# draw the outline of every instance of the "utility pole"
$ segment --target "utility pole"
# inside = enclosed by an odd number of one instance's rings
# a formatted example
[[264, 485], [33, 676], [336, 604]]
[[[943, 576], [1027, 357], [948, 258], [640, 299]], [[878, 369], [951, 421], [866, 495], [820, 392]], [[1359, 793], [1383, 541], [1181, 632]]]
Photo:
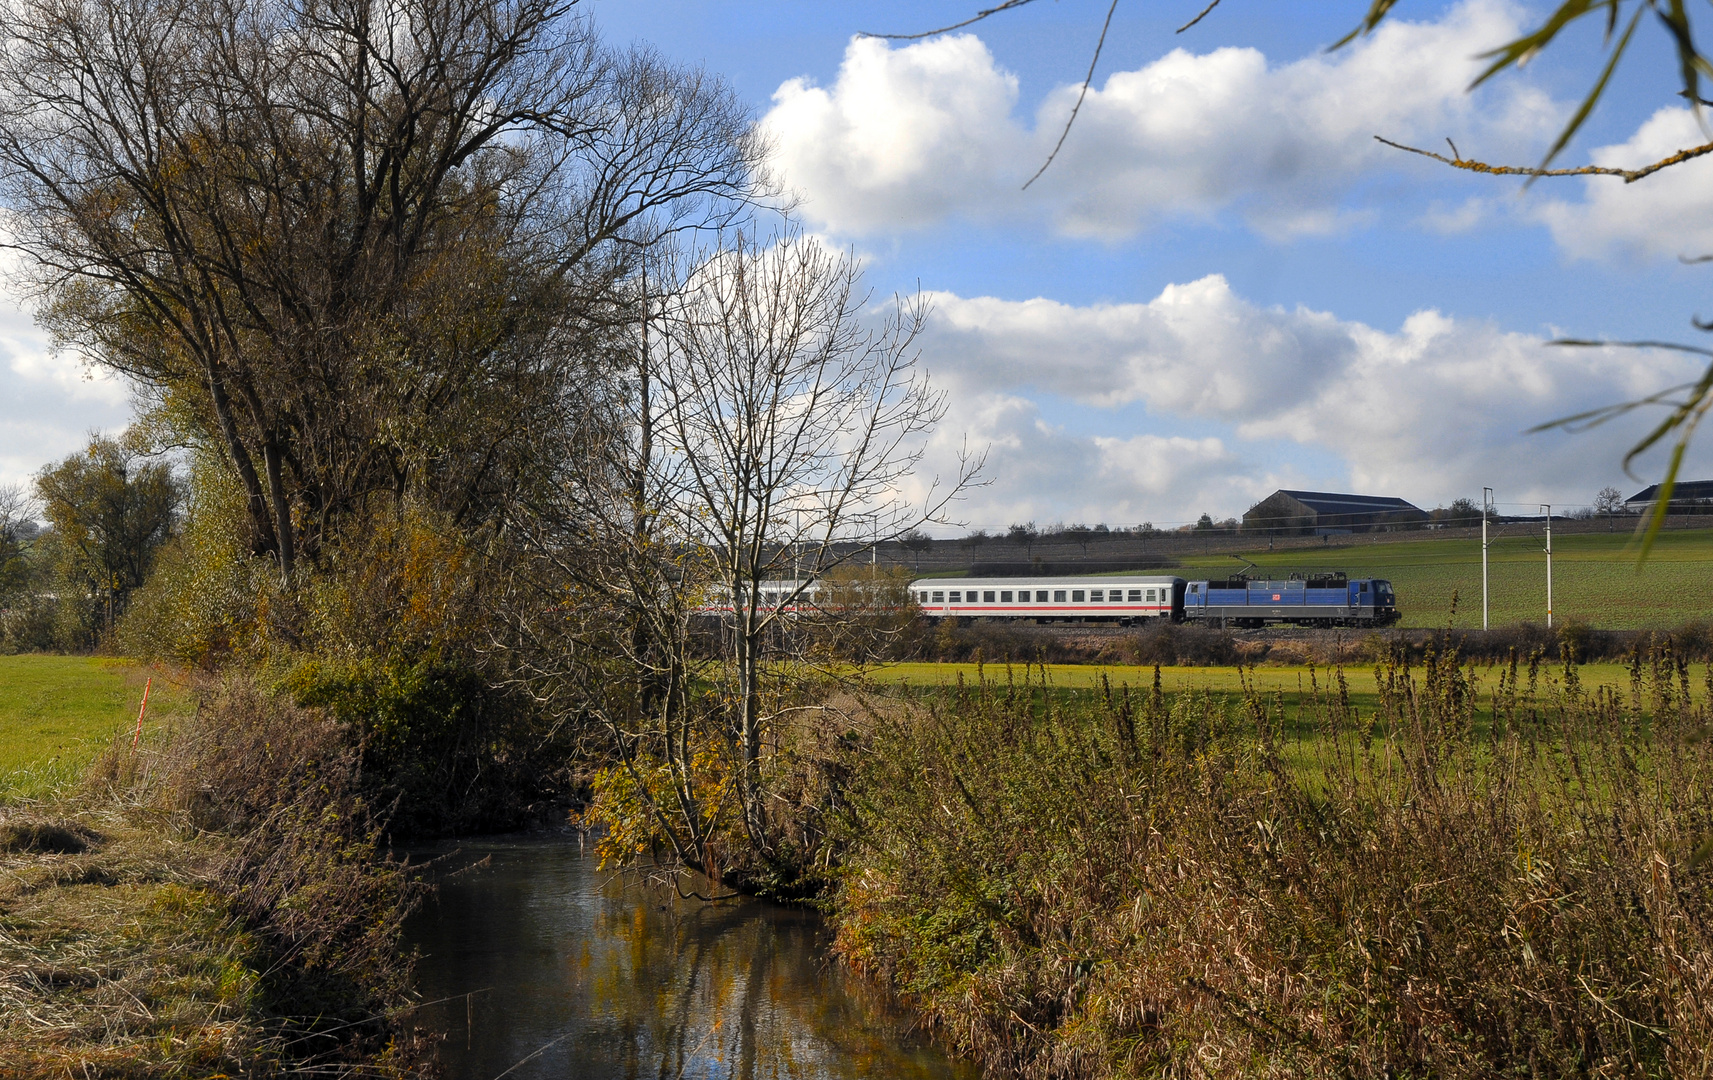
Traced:
[[1482, 569], [1483, 591], [1483, 631], [1487, 630], [1489, 626], [1488, 524], [1493, 506], [1493, 488], [1483, 487], [1482, 525]]
[[1551, 504], [1541, 504], [1546, 516], [1545, 535], [1546, 573], [1546, 598], [1547, 618], [1546, 625], [1549, 630], [1552, 626], [1552, 599], [1551, 526]]

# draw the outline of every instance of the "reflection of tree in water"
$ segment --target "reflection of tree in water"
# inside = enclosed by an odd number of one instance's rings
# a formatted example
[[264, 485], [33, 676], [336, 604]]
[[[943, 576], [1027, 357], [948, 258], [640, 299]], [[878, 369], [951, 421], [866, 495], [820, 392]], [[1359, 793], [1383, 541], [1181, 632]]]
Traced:
[[752, 903], [709, 905], [680, 901], [655, 889], [611, 883], [604, 891], [608, 900], [595, 924], [599, 950], [588, 954], [591, 1006], [624, 1015], [613, 1075], [631, 1078], [720, 1077], [736, 1080], [944, 1075], [944, 1060], [903, 1049], [913, 1042], [902, 1019], [882, 1010], [838, 971], [827, 967], [813, 915]]
[[976, 1075], [954, 1067], [909, 1030], [909, 1021], [881, 994], [827, 962], [820, 920], [811, 912], [740, 900], [710, 904], [679, 900], [671, 890], [603, 879], [573, 845], [501, 842], [490, 848], [463, 845], [462, 858], [476, 867], [440, 878], [439, 891], [412, 933], [426, 955], [418, 968], [422, 1024], [449, 1036], [443, 1047], [448, 1077], [477, 1080], [575, 1077], [580, 1080], [854, 1080], [858, 1077], [939, 1078]]

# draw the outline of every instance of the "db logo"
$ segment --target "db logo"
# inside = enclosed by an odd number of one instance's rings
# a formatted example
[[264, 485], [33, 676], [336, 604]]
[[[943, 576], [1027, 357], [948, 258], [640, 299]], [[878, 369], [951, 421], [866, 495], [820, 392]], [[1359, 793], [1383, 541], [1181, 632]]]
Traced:
[[1281, 600], [1281, 594], [1272, 594], [1272, 601], [1277, 601]]

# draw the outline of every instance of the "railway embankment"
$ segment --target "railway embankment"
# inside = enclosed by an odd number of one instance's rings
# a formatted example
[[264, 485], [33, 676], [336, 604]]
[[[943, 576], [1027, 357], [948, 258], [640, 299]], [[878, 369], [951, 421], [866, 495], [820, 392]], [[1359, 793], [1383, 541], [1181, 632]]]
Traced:
[[1384, 628], [1376, 629], [1276, 626], [1253, 629], [1228, 629], [1162, 622], [1140, 628], [1103, 624], [1060, 623], [1041, 626], [977, 622], [962, 626], [941, 625], [933, 634], [923, 634], [909, 659], [960, 662], [979, 660], [994, 663], [1217, 665], [1256, 664], [1371, 664], [1395, 653], [1419, 660], [1431, 649], [1453, 648], [1466, 660], [1503, 663], [1514, 656], [1525, 664], [1533, 657], [1556, 663], [1570, 657], [1580, 662], [1627, 662], [1664, 646], [1686, 662], [1713, 662], [1713, 625], [1698, 620], [1660, 629], [1632, 630], [1604, 629], [1573, 621], [1548, 628], [1542, 623], [1521, 623], [1489, 629]]

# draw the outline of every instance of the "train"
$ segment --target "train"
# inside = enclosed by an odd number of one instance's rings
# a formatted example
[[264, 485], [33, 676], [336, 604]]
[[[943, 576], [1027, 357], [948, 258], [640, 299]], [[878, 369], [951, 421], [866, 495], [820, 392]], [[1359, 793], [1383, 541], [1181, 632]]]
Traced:
[[[1270, 624], [1330, 627], [1376, 627], [1394, 624], [1401, 616], [1391, 582], [1379, 578], [1349, 578], [1343, 571], [1267, 579], [1240, 576], [1223, 579], [1189, 580], [1172, 576], [1133, 575], [1007, 578], [929, 578], [912, 581], [908, 587], [911, 598], [928, 619], [1101, 623], [1133, 626], [1162, 620], [1225, 627], [1259, 627]], [[819, 581], [803, 585], [795, 603], [786, 600], [801, 587], [793, 581], [766, 581], [758, 589], [761, 607], [795, 615], [822, 609], [823, 595]], [[730, 614], [729, 599], [710, 601], [701, 611], [708, 616]]]
[[1234, 627], [1258, 627], [1270, 624], [1310, 626], [1387, 626], [1401, 618], [1391, 582], [1379, 578], [1353, 579], [1341, 572], [1271, 580], [1243, 577], [1194, 581], [1168, 576], [1043, 577], [976, 579], [919, 579], [909, 584], [910, 593], [925, 616], [934, 619], [1115, 623], [1124, 627], [1159, 620]]

